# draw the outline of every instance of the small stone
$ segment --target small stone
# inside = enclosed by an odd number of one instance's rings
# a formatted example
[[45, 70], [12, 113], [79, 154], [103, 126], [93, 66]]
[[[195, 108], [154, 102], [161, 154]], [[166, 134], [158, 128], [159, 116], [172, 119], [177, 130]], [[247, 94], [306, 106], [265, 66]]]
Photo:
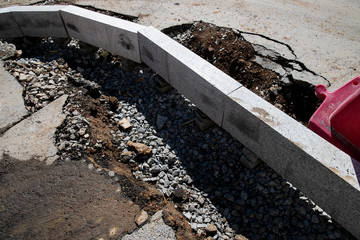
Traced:
[[128, 119], [124, 118], [123, 119], [118, 122], [118, 123], [123, 130], [130, 130], [132, 127], [132, 125]]
[[301, 206], [299, 209], [299, 212], [301, 216], [305, 216], [306, 215], [306, 211], [305, 207]]
[[76, 70], [81, 73], [83, 73], [85, 70], [79, 66], [78, 66]]
[[142, 210], [141, 210], [140, 214], [136, 217], [135, 224], [136, 222], [137, 226], [142, 226], [148, 219], [148, 213], [146, 211]]
[[198, 201], [200, 205], [203, 205], [205, 201], [206, 200], [202, 197], [200, 197], [196, 200]]
[[82, 136], [86, 133], [86, 128], [81, 128], [78, 132], [79, 135]]
[[4, 59], [4, 60], [14, 56], [16, 55], [18, 56], [22, 54], [18, 52], [22, 50], [16, 50], [16, 46], [14, 44], [10, 44], [5, 42], [1, 42], [0, 40], [0, 59]]
[[248, 159], [245, 155], [242, 155], [240, 159], [240, 163], [244, 166], [250, 169], [252, 169], [256, 167], [260, 162], [259, 158], [257, 161], [253, 162]]
[[187, 184], [191, 184], [193, 181], [189, 175], [185, 175], [183, 179]]
[[160, 166], [156, 165], [152, 167], [151, 167], [149, 171], [154, 174], [157, 174], [162, 171], [161, 170]]
[[247, 159], [251, 162], [256, 162], [258, 161], [258, 157], [252, 152], [247, 148], [244, 148], [243, 151], [243, 153]]
[[[160, 178], [161, 178], [165, 177], [166, 173], [163, 171], [161, 171], [158, 176]], [[144, 164], [145, 164], [149, 166], [147, 163], [143, 163], [143, 166], [145, 169]]]
[[211, 224], [209, 224], [208, 226], [207, 224], [206, 230], [205, 228], [207, 236], [213, 236], [217, 233], [217, 229], [215, 225]]
[[141, 143], [137, 143], [130, 141], [128, 141], [127, 144], [128, 147], [135, 150], [138, 154], [151, 154], [152, 150], [151, 148], [146, 145]]
[[115, 176], [115, 172], [111, 171], [109, 171], [108, 174], [110, 177], [114, 177]]
[[189, 212], [187, 212], [183, 215], [189, 220], [190, 220], [192, 216], [193, 215]]
[[177, 186], [173, 193], [174, 200], [177, 201], [181, 202], [182, 201], [186, 201], [189, 197], [189, 195], [185, 190], [178, 186], [178, 188]]
[[59, 150], [64, 150], [66, 148], [66, 144], [67, 143], [63, 142], [59, 145], [58, 149], [59, 147]]
[[166, 122], [168, 119], [169, 118], [159, 115], [157, 115], [157, 121], [156, 123], [159, 130], [161, 130], [164, 126]]
[[327, 233], [327, 235], [330, 240], [337, 239], [335, 235], [332, 231], [328, 230]]
[[311, 220], [311, 222], [316, 224], [319, 223], [319, 219], [317, 215], [313, 214]]
[[147, 178], [141, 179], [145, 182], [155, 182], [159, 179], [157, 177], [153, 177], [151, 178]]
[[24, 81], [28, 78], [27, 77], [25, 74], [21, 73], [20, 73], [19, 77], [19, 81]]
[[239, 234], [235, 236], [235, 240], [248, 240], [248, 238], [247, 238], [242, 235]]
[[145, 169], [149, 169], [150, 168], [149, 164], [145, 163], [142, 164], [144, 170]]
[[242, 191], [240, 195], [242, 199], [246, 201], [248, 198], [248, 194], [244, 191]]

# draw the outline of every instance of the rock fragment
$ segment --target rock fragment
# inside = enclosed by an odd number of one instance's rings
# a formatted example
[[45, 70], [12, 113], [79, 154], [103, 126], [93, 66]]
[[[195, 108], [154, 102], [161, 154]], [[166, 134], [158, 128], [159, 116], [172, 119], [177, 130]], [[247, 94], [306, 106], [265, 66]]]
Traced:
[[127, 118], [122, 118], [124, 119], [121, 119], [118, 123], [120, 127], [124, 130], [130, 130], [132, 128], [132, 124], [130, 122]]
[[16, 50], [16, 46], [14, 44], [10, 44], [5, 42], [1, 42], [0, 40], [0, 59], [4, 59], [4, 60], [12, 57], [20, 53]]
[[136, 218], [135, 222], [137, 225], [138, 226], [142, 226], [148, 219], [148, 213], [146, 211], [142, 210], [141, 211], [137, 217]]
[[142, 154], [146, 155], [147, 154], [151, 154], [152, 150], [149, 146], [146, 145], [141, 143], [137, 143], [130, 141], [128, 141], [127, 144], [127, 146], [131, 149], [135, 150], [137, 154]]
[[157, 115], [157, 119], [156, 123], [159, 130], [161, 130], [164, 126], [168, 119], [167, 117], [159, 115]]
[[206, 227], [205, 231], [206, 229], [206, 234], [209, 236], [213, 236], [217, 233], [217, 229], [215, 225], [211, 224], [210, 224]]
[[261, 161], [256, 155], [246, 148], [243, 149], [243, 154], [240, 159], [241, 164], [250, 169], [251, 169], [257, 166]]

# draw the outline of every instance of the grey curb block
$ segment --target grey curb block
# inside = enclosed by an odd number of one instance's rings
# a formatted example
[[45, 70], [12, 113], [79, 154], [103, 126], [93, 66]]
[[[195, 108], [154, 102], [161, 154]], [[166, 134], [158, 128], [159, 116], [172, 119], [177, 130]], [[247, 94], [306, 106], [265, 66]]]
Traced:
[[10, 7], [8, 8], [4, 8], [0, 9], [0, 38], [6, 39], [9, 38], [14, 38], [23, 37], [23, 34], [19, 27], [11, 10], [12, 8]]
[[0, 9], [0, 38], [6, 39], [26, 36], [39, 37], [73, 37], [92, 45], [103, 48], [113, 53], [139, 63], [144, 62], [198, 107], [217, 124], [226, 130], [253, 152], [257, 154], [262, 160], [302, 191], [356, 237], [360, 239], [360, 187], [359, 183], [360, 175], [360, 164], [338, 149], [290, 117], [253, 93], [236, 81], [197, 55], [154, 28], [144, 26], [76, 7], [75, 6], [40, 6], [12, 7]]
[[108, 51], [126, 58], [136, 62], [141, 63], [138, 41], [138, 31], [146, 27], [145, 26], [109, 16], [73, 6], [67, 6], [66, 8], [62, 8], [60, 12], [67, 30], [69, 36], [100, 48], [106, 49]]

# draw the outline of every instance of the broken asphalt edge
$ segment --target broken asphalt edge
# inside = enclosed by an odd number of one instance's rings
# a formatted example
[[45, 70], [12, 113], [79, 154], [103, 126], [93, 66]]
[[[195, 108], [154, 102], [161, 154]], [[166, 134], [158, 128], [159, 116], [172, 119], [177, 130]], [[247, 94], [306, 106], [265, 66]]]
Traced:
[[31, 159], [36, 159], [40, 161], [43, 161], [47, 164], [51, 164], [58, 158], [57, 154], [57, 149], [53, 140], [55, 134], [56, 128], [62, 124], [66, 116], [62, 111], [63, 107], [68, 96], [67, 95], [63, 95], [47, 105], [37, 112], [25, 118], [5, 132], [0, 138], [0, 156], [1, 158], [4, 154], [21, 161], [27, 161]]
[[0, 9], [0, 38], [7, 39], [27, 36], [38, 37], [54, 37], [63, 38], [71, 37], [103, 49], [133, 61], [146, 64], [192, 102], [218, 125], [222, 127], [249, 149], [256, 154], [266, 163], [309, 197], [356, 237], [360, 239], [360, 187], [359, 183], [360, 175], [360, 163], [352, 159], [347, 155], [272, 105], [256, 95], [236, 81], [197, 55], [151, 26], [147, 27], [141, 25], [69, 5], [54, 6], [33, 6], [11, 7]]

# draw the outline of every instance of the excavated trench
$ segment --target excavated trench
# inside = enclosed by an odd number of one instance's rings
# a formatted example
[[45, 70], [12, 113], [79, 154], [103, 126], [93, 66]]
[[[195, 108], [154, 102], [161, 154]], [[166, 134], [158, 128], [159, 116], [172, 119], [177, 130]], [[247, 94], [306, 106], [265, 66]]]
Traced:
[[[263, 162], [253, 169], [247, 169], [237, 160], [242, 157], [243, 146], [218, 126], [204, 132], [199, 131], [193, 121], [196, 111], [196, 107], [174, 90], [164, 94], [156, 91], [156, 84], [153, 72], [145, 66], [137, 66], [133, 71], [126, 71], [120, 58], [102, 50], [84, 49], [71, 43], [67, 46], [57, 44], [46, 39], [41, 42], [32, 42], [25, 39], [23, 43], [18, 45], [23, 51], [21, 56], [15, 56], [7, 61], [5, 67], [25, 86], [24, 97], [28, 111], [35, 112], [64, 93], [70, 95], [63, 111], [69, 115], [56, 133], [56, 145], [59, 150], [57, 164], [75, 161], [85, 161], [105, 174], [116, 176], [116, 183], [121, 185], [124, 194], [141, 207], [151, 214], [160, 209], [166, 209], [164, 219], [166, 223], [175, 229], [178, 239], [203, 239], [212, 235], [216, 239], [236, 238], [262, 239], [288, 239], [292, 238], [309, 239], [332, 237], [346, 239], [353, 239], [351, 235], [299, 191]], [[144, 155], [132, 149], [126, 144], [130, 141], [144, 144], [154, 149], [151, 155]], [[128, 118], [133, 127], [129, 130], [123, 129], [119, 123], [122, 118]], [[158, 124], [159, 118], [166, 118], [164, 126]], [[156, 192], [152, 184], [142, 182], [153, 182], [162, 194]]]
[[[24, 83], [24, 87], [29, 89], [24, 95], [27, 106], [31, 112], [42, 108], [41, 104], [57, 98], [60, 92], [70, 94], [65, 110], [69, 115], [57, 132], [56, 144], [59, 150], [59, 161], [78, 160], [86, 159], [86, 161], [105, 172], [115, 172], [118, 183], [124, 186], [124, 192], [131, 200], [152, 214], [160, 208], [170, 208], [165, 213], [165, 222], [175, 228], [179, 239], [201, 239], [211, 236], [221, 239], [225, 235], [239, 238], [242, 234], [251, 239], [267, 238], [272, 239], [320, 239], [333, 238], [352, 239], [351, 235], [293, 186], [263, 163], [251, 170], [241, 166], [237, 160], [242, 155], [241, 150], [243, 146], [221, 129], [216, 127], [203, 133], [199, 132], [191, 121], [195, 115], [195, 108], [177, 93], [164, 94], [154, 93], [155, 85], [152, 71], [143, 66], [129, 72], [121, 70], [122, 62], [118, 57], [101, 50], [96, 53], [81, 54], [76, 50], [66, 47], [46, 42], [28, 46], [32, 51], [24, 51], [22, 58], [32, 59], [26, 67], [31, 68], [44, 63], [52, 65], [57, 74], [63, 72], [66, 76], [65, 80], [54, 81], [58, 86], [55, 95], [45, 89], [44, 93], [49, 99], [31, 98], [34, 83]], [[167, 34], [225, 72], [251, 90], [305, 125], [320, 103], [314, 95], [314, 86], [293, 77], [290, 72], [295, 69], [314, 74], [301, 63], [293, 59], [287, 59], [279, 55], [265, 55], [258, 50], [262, 47], [253, 45], [245, 40], [240, 32], [197, 21], [196, 23], [178, 26], [162, 30]], [[145, 156], [127, 150], [123, 143], [134, 137], [156, 149], [164, 155]], [[203, 222], [209, 216], [216, 233], [203, 230], [197, 216], [194, 220], [196, 209], [215, 211], [210, 214], [204, 211]], [[127, 116], [128, 112], [132, 118], [132, 123], [139, 122], [139, 126], [134, 125], [132, 131], [124, 131], [118, 124], [119, 116]], [[178, 174], [178, 183], [171, 191], [172, 183], [166, 192], [163, 172], [168, 176]], [[153, 192], [147, 192], [149, 184], [139, 184], [138, 178], [150, 182], [154, 182], [163, 195]], [[281, 67], [283, 71], [264, 68], [264, 63], [269, 61]], [[157, 124], [157, 118], [162, 115], [169, 118], [161, 129]], [[183, 213], [197, 234], [196, 238], [183, 218], [178, 210]], [[148, 140], [146, 133], [142, 133], [144, 125], [150, 129], [152, 140]], [[8, 68], [17, 67], [19, 61], [12, 66], [9, 62]], [[170, 205], [167, 200], [171, 200], [176, 206]], [[131, 169], [135, 179], [129, 173]], [[124, 83], [131, 80], [132, 84]], [[155, 165], [160, 166], [158, 171]], [[151, 146], [155, 141], [157, 145]]]

